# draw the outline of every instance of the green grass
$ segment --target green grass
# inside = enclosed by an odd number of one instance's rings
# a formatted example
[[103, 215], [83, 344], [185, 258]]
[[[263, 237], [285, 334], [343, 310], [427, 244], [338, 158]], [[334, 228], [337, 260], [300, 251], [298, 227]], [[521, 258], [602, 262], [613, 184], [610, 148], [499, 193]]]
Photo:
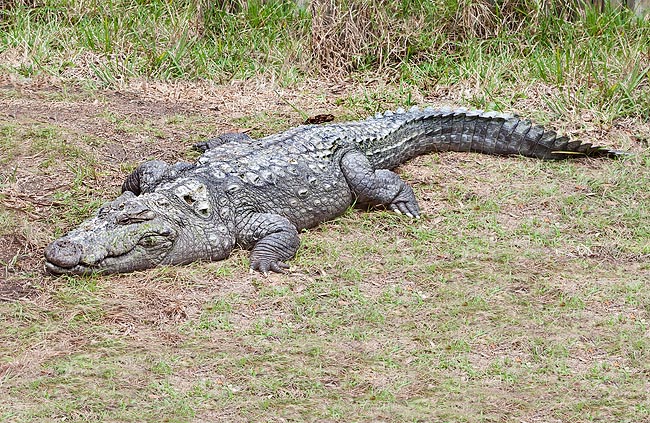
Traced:
[[[117, 85], [131, 78], [142, 77], [165, 80], [180, 78], [189, 79], [208, 78], [222, 80], [228, 76], [249, 77], [264, 72], [269, 68], [280, 69], [284, 64], [283, 52], [293, 48], [295, 33], [308, 22], [305, 13], [289, 2], [250, 2], [244, 11], [237, 13], [223, 10], [206, 2], [138, 2], [129, 0], [105, 2], [89, 1], [75, 2], [52, 0], [35, 7], [18, 6], [4, 6], [1, 45], [15, 57], [9, 68], [22, 76], [29, 77], [44, 73], [59, 76], [71, 75], [94, 79], [98, 84]], [[17, 58], [24, 54], [26, 59]]]
[[26, 77], [43, 75], [101, 85], [121, 86], [138, 77], [157, 80], [224, 81], [262, 76], [290, 86], [315, 76], [339, 75], [366, 78], [377, 74], [425, 89], [438, 85], [463, 85], [467, 103], [485, 109], [510, 109], [519, 101], [540, 94], [530, 91], [531, 83], [543, 83], [552, 94], [547, 100], [555, 118], [592, 112], [594, 121], [608, 123], [623, 116], [649, 117], [647, 46], [650, 42], [650, 24], [625, 10], [607, 9], [605, 13], [552, 3], [542, 7], [536, 2], [499, 3], [495, 10], [472, 7], [472, 3], [443, 0], [435, 2], [405, 1], [378, 6], [374, 0], [364, 1], [339, 0], [333, 8], [317, 0], [309, 11], [290, 1], [229, 2], [219, 7], [208, 2], [141, 2], [122, 0], [109, 2], [48, 0], [35, 7], [17, 5], [4, 7], [0, 46], [7, 58], [2, 66], [6, 71]]

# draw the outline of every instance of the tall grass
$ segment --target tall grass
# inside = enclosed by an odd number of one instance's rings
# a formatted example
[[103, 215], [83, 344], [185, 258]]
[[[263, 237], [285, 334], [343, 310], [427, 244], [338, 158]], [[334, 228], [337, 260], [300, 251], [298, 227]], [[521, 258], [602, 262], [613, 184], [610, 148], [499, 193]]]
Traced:
[[269, 71], [280, 71], [295, 64], [287, 62], [292, 56], [300, 53], [301, 31], [305, 33], [308, 22], [307, 14], [290, 2], [265, 2], [258, 0], [236, 7], [205, 1], [182, 0], [171, 2], [160, 0], [145, 2], [130, 0], [46, 0], [30, 6], [19, 2], [2, 10], [0, 45], [5, 69], [27, 76], [43, 73], [66, 77], [94, 78], [102, 83], [111, 85], [134, 77], [142, 77], [165, 80], [178, 78], [192, 80], [203, 78], [221, 80], [234, 77], [243, 78]]
[[559, 114], [575, 108], [595, 108], [606, 121], [622, 116], [649, 117], [650, 24], [626, 10], [607, 8], [602, 12], [583, 5], [582, 1], [491, 0], [328, 0], [296, 1], [268, 0], [178, 1], [96, 0], [37, 0], [6, 3], [0, 11], [0, 65], [5, 71], [27, 77], [43, 74], [66, 78], [90, 80], [112, 86], [133, 78], [227, 81], [265, 75], [289, 84], [296, 80], [322, 75], [341, 77], [380, 72], [384, 77], [424, 86], [463, 83], [477, 88], [469, 101], [481, 107], [508, 107], [509, 97], [524, 95], [519, 87], [543, 82], [558, 93], [549, 105]]

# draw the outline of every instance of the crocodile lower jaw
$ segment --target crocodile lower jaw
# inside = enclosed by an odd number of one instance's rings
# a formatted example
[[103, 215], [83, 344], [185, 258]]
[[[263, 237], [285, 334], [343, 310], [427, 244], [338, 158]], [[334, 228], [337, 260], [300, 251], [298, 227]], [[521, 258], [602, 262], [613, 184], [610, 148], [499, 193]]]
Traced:
[[77, 275], [90, 274], [97, 271], [87, 266], [81, 265], [78, 264], [71, 268], [66, 268], [58, 266], [46, 260], [45, 265], [45, 271], [51, 274], [57, 275], [68, 274], [75, 274]]

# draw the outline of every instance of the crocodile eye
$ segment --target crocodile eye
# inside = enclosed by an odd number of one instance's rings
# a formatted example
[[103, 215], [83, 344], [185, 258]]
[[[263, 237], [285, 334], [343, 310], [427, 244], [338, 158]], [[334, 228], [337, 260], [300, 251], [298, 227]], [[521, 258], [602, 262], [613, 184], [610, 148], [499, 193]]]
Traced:
[[101, 217], [107, 215], [111, 210], [111, 204], [110, 202], [102, 205], [99, 209], [97, 213], [97, 215]]
[[140, 245], [146, 248], [154, 247], [155, 246], [161, 244], [164, 240], [165, 242], [165, 237], [160, 235], [152, 234], [150, 235], [146, 235], [141, 238], [138, 243]]

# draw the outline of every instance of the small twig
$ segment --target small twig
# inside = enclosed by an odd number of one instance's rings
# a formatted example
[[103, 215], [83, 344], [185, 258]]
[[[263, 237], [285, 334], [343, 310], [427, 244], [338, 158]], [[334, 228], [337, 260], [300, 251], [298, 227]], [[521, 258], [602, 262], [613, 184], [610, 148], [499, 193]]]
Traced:
[[63, 203], [56, 201], [51, 201], [46, 199], [46, 196], [32, 196], [14, 191], [9, 192], [4, 192], [0, 194], [6, 195], [9, 198], [14, 197], [30, 203], [42, 206], [50, 207], [52, 206], [63, 205]]
[[309, 119], [309, 115], [298, 108], [293, 104], [281, 96], [279, 92], [275, 89], [274, 92], [278, 97], [279, 99], [289, 106], [295, 111], [300, 114], [303, 120]]
[[38, 219], [42, 217], [41, 216], [37, 214], [28, 211], [23, 208], [10, 205], [6, 203], [5, 202], [4, 207], [23, 213], [34, 219]]

